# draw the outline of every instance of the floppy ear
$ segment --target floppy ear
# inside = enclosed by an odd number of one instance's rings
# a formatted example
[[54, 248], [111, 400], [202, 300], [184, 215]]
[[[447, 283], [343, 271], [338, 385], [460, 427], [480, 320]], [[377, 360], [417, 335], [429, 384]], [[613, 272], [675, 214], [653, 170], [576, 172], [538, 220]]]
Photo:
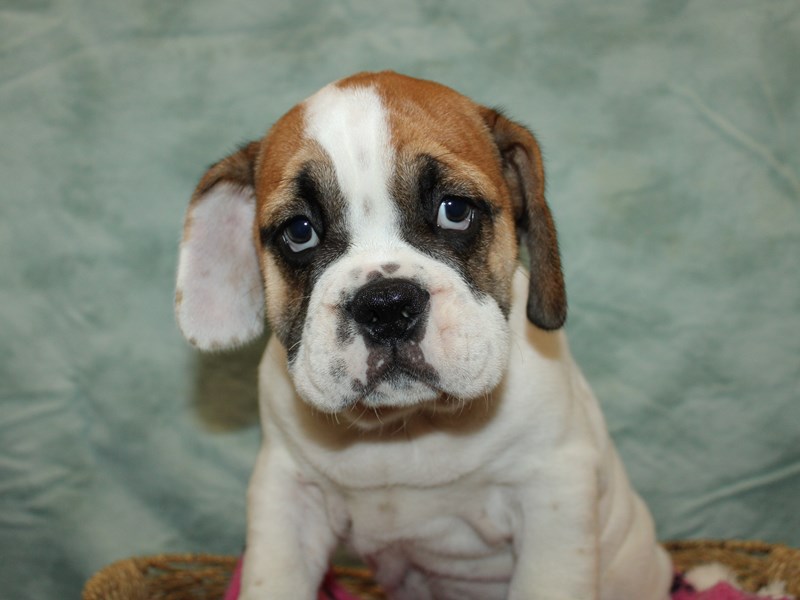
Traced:
[[254, 237], [255, 206], [254, 165], [259, 147], [257, 142], [252, 142], [211, 167], [202, 178], [192, 197], [186, 216], [178, 266], [175, 302], [176, 315], [180, 329], [189, 342], [202, 350], [217, 350], [233, 348], [258, 337], [264, 331], [264, 287]]
[[544, 173], [540, 149], [536, 140], [530, 131], [494, 110], [483, 108], [483, 116], [493, 136], [501, 157], [503, 173], [515, 208], [518, 231], [525, 242], [530, 255], [530, 284], [527, 311], [528, 320], [542, 329], [553, 330], [560, 328], [566, 320], [567, 302], [556, 233], [551, 213], [545, 199]]

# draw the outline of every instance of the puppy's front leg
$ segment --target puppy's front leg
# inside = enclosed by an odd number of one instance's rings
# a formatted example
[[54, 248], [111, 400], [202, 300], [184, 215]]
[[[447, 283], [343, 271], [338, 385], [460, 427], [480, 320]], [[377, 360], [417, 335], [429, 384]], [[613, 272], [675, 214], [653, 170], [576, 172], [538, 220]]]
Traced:
[[521, 492], [519, 534], [514, 541], [517, 557], [508, 600], [599, 600], [599, 544], [597, 518], [597, 471], [584, 460], [571, 461], [567, 464], [561, 459]]
[[336, 537], [328, 521], [321, 490], [312, 484], [304, 481], [295, 462], [282, 447], [265, 442], [259, 454], [248, 492], [248, 530], [242, 577], [242, 593], [239, 600], [315, 600], [331, 554], [336, 542]]

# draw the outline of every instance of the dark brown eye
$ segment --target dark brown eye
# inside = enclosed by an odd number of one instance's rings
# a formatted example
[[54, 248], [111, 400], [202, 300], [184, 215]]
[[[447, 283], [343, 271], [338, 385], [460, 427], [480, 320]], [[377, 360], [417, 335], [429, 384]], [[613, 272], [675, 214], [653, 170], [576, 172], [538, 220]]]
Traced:
[[437, 218], [437, 226], [443, 229], [458, 230], [462, 231], [468, 229], [472, 221], [474, 213], [474, 209], [468, 200], [461, 198], [449, 196], [445, 196], [439, 206]]
[[316, 246], [321, 242], [313, 226], [308, 218], [304, 216], [299, 216], [292, 219], [284, 226], [283, 233], [283, 239], [292, 252], [298, 253]]

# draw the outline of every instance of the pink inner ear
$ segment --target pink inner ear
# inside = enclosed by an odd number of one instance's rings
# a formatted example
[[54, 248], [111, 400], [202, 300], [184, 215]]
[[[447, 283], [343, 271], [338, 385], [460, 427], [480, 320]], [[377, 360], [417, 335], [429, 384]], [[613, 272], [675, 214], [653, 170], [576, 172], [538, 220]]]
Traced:
[[262, 333], [264, 325], [264, 307], [263, 284], [252, 233], [255, 214], [255, 201], [252, 190], [221, 182], [190, 206], [186, 219], [187, 229], [181, 247], [176, 288], [176, 312], [179, 325], [186, 338], [194, 345], [203, 350], [215, 350], [235, 347], [248, 342]]

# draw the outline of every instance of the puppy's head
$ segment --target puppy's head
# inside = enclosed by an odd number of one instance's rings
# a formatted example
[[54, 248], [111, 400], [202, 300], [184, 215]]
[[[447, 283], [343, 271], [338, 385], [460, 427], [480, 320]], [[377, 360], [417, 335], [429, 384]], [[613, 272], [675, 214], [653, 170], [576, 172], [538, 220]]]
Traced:
[[558, 329], [566, 318], [566, 301], [555, 231], [545, 199], [541, 155], [535, 139], [525, 128], [441, 85], [392, 73], [360, 74], [329, 85], [282, 117], [262, 140], [248, 144], [210, 168], [199, 183], [188, 209], [179, 263], [176, 302], [178, 321], [185, 336], [200, 349], [222, 349], [242, 344], [263, 332], [264, 308], [272, 330], [285, 347], [296, 388], [305, 401], [324, 412], [336, 412], [366, 427], [435, 403], [437, 410], [483, 395], [497, 385], [507, 362], [512, 277], [516, 268], [518, 235], [527, 242], [532, 265], [527, 317], [541, 329]]

